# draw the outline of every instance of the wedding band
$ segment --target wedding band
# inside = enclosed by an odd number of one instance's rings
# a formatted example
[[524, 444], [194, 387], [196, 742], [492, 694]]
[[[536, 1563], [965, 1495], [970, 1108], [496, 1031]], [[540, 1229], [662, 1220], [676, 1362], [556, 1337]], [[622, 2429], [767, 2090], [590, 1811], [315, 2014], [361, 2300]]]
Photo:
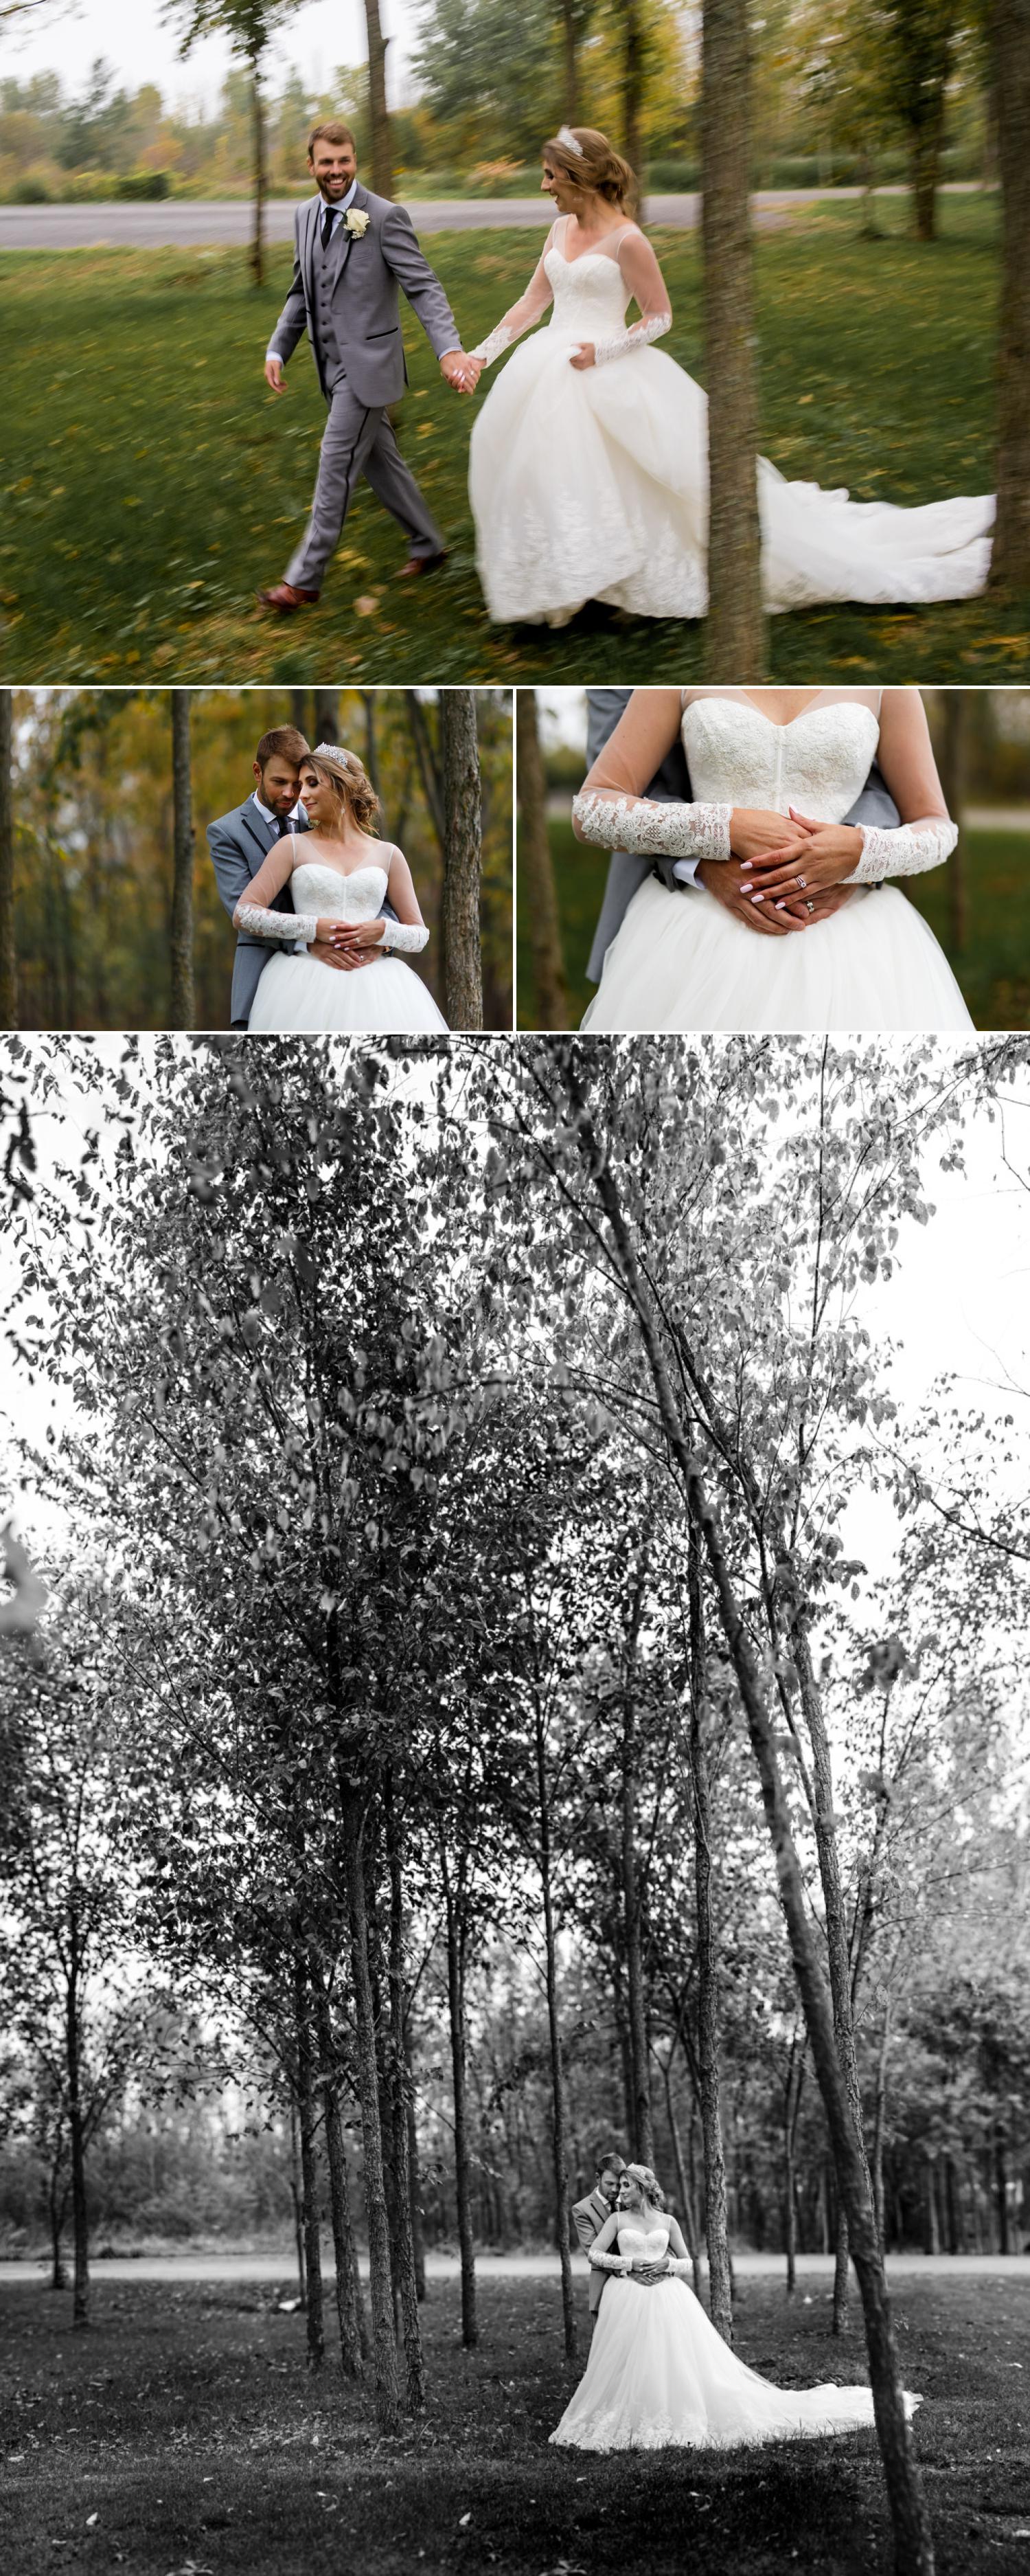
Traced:
[[810, 898], [806, 900], [805, 909], [807, 914], [810, 916], [815, 912], [815, 905], [813, 900]]

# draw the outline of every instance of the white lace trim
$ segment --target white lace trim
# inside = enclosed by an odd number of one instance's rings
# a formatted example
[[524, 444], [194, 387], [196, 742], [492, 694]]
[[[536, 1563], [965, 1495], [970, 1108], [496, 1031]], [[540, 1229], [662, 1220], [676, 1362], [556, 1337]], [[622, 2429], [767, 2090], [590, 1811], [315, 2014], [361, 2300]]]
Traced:
[[595, 364], [602, 365], [637, 347], [656, 341], [666, 334], [671, 327], [671, 311], [653, 314], [645, 319], [595, 340], [594, 345]]
[[729, 831], [732, 805], [677, 802], [662, 803], [585, 789], [573, 799], [572, 815], [582, 838], [600, 846], [657, 855], [723, 860], [731, 856]]
[[502, 322], [482, 341], [473, 348], [468, 354], [482, 360], [484, 367], [489, 367], [493, 362], [513, 341], [517, 335], [508, 325]]
[[878, 883], [886, 876], [920, 873], [942, 863], [954, 849], [958, 839], [958, 827], [950, 818], [887, 830], [861, 824], [857, 826], [863, 840], [863, 854], [847, 883]]
[[236, 928], [260, 939], [288, 944], [315, 941], [317, 934], [317, 920], [315, 916], [283, 913], [256, 905], [241, 899], [234, 910], [233, 923]]
[[384, 922], [382, 948], [418, 954], [427, 945], [430, 935], [429, 930], [424, 924], [412, 925], [402, 924], [386, 918]]

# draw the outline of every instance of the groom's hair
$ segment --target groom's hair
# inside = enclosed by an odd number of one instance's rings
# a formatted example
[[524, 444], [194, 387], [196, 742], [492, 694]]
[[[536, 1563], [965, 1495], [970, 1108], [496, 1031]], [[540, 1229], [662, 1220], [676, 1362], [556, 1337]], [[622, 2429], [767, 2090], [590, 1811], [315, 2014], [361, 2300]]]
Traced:
[[608, 2145], [597, 2149], [595, 2168], [598, 2175], [607, 2170], [624, 2171], [627, 2163], [620, 2146]]
[[282, 726], [270, 730], [261, 737], [256, 747], [255, 760], [263, 772], [271, 759], [278, 756], [299, 766], [309, 755], [309, 746], [303, 734], [294, 726]]
[[343, 122], [339, 120], [322, 121], [314, 127], [309, 134], [307, 148], [308, 158], [312, 158], [314, 145], [320, 138], [336, 146], [349, 145], [357, 157], [357, 147], [355, 137], [351, 129]]

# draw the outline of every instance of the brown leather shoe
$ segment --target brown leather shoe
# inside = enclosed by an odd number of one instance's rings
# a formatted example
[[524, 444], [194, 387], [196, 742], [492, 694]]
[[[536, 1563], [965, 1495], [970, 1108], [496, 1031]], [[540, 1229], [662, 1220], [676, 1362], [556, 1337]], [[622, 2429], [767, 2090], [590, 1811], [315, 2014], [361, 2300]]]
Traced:
[[419, 557], [411, 556], [399, 570], [397, 578], [404, 579], [415, 579], [432, 573], [442, 566], [449, 558], [449, 550], [443, 549], [428, 557]]
[[257, 593], [259, 604], [282, 615], [291, 614], [303, 606], [317, 602], [320, 592], [296, 587], [284, 580], [270, 588]]

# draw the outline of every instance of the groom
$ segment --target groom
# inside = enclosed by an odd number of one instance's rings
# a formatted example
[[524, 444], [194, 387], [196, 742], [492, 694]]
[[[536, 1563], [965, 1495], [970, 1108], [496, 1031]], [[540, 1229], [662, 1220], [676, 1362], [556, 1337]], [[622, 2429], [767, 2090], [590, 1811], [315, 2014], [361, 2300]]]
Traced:
[[[310, 752], [304, 736], [296, 727], [284, 726], [267, 731], [259, 740], [252, 765], [256, 786], [243, 803], [206, 827], [220, 897], [231, 921], [238, 901], [277, 842], [287, 831], [306, 832], [310, 826], [299, 796], [301, 769]], [[231, 993], [231, 1026], [246, 1029], [260, 978], [271, 955], [298, 953], [287, 946], [284, 951], [241, 930], [237, 934]], [[317, 942], [302, 952], [333, 968], [351, 972], [374, 959], [375, 949], [344, 951]], [[270, 900], [269, 909], [288, 914], [295, 910], [289, 883]], [[386, 902], [380, 909], [394, 918], [392, 906]]]
[[409, 543], [401, 577], [422, 577], [445, 561], [444, 539], [398, 447], [388, 408], [402, 397], [407, 380], [398, 304], [399, 287], [415, 311], [449, 384], [458, 392], [473, 391], [479, 363], [466, 355], [441, 283], [424, 258], [406, 209], [371, 193], [358, 183], [355, 140], [346, 124], [332, 121], [316, 126], [309, 137], [308, 164], [318, 193], [298, 209], [295, 221], [295, 265], [290, 290], [266, 354], [264, 376], [274, 394], [285, 392], [284, 368], [306, 327], [322, 392], [329, 407], [310, 521], [281, 581], [257, 595], [264, 606], [283, 616], [317, 600], [361, 475], [398, 520]]
[[[591, 2193], [573, 2205], [572, 2216], [580, 2249], [588, 2256], [591, 2246], [615, 2208], [621, 2175], [625, 2169], [625, 2161], [619, 2148], [604, 2145], [597, 2153], [594, 2188]], [[591, 2267], [589, 2271], [588, 2301], [591, 2331], [595, 2324], [607, 2276], [603, 2270]]]
[[[591, 982], [600, 982], [606, 951], [617, 935], [630, 902], [648, 875], [656, 873], [671, 891], [687, 891], [700, 883], [755, 933], [762, 935], [751, 904], [751, 886], [741, 882], [740, 864], [734, 860], [656, 860], [615, 850], [610, 858], [602, 905], [589, 957], [587, 975]], [[593, 687], [587, 689], [588, 713], [587, 765], [591, 767], [613, 732], [634, 692], [629, 688]], [[875, 761], [863, 791], [845, 819], [847, 824], [868, 823], [882, 829], [896, 829], [901, 818]], [[645, 793], [648, 798], [662, 803], [694, 800], [685, 752], [678, 738]], [[812, 900], [812, 926], [831, 915], [846, 900], [850, 889], [844, 885], [826, 888]]]

